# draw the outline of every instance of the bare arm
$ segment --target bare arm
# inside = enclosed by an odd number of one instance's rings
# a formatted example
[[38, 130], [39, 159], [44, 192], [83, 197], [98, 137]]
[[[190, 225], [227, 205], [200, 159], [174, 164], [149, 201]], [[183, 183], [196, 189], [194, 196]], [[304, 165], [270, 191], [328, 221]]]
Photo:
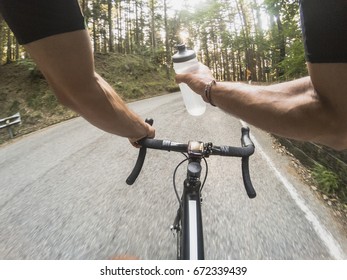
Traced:
[[145, 123], [140, 117], [130, 110], [109, 84], [105, 81], [95, 72], [93, 56], [89, 35], [86, 30], [84, 30], [61, 34], [45, 38], [25, 45], [25, 47], [37, 64], [55, 93], [60, 102], [70, 108], [77, 112], [92, 124], [105, 131], [121, 136], [129, 138], [132, 143], [144, 137], [154, 137], [154, 129]]
[[[309, 66], [311, 76], [293, 81], [269, 86], [254, 86], [240, 83], [224, 82], [218, 82], [217, 85], [212, 86], [211, 97], [212, 102], [221, 109], [246, 121], [260, 128], [278, 135], [299, 140], [317, 142], [338, 149], [347, 149], [347, 113], [345, 109], [347, 105], [347, 64], [332, 64], [324, 70], [322, 65]], [[196, 92], [200, 93], [206, 101], [204, 94], [205, 84], [213, 78], [211, 73], [205, 66], [201, 65], [199, 70], [195, 73], [176, 76], [177, 82], [185, 82]], [[333, 76], [332, 72], [341, 74]], [[326, 77], [322, 82], [322, 76]]]

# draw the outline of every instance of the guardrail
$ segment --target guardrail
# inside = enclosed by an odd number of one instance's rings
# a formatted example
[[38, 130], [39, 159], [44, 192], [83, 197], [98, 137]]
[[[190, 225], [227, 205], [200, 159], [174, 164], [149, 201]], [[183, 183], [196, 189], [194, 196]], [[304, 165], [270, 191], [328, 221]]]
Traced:
[[21, 117], [19, 113], [17, 113], [9, 117], [3, 118], [5, 119], [0, 119], [0, 129], [4, 129], [6, 128], [11, 139], [14, 137], [13, 128], [14, 125], [21, 124]]

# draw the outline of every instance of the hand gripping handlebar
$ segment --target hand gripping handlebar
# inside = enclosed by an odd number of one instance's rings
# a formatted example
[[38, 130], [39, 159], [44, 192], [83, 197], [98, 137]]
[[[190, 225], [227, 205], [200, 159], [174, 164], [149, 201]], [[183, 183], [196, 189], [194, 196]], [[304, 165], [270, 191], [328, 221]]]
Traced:
[[[241, 132], [242, 133], [241, 140], [241, 147], [225, 146], [215, 146], [210, 143], [205, 144], [205, 150], [203, 156], [206, 157], [213, 155], [236, 157], [242, 157], [242, 172], [244, 185], [249, 198], [254, 198], [256, 194], [251, 181], [249, 171], [249, 158], [254, 152], [254, 145], [250, 138], [249, 133], [249, 127], [242, 127]], [[166, 140], [152, 139], [148, 138], [144, 138], [138, 142], [141, 146], [137, 160], [134, 168], [131, 173], [128, 177], [126, 181], [127, 185], [132, 185], [137, 178], [141, 170], [146, 156], [147, 148], [154, 149], [187, 153], [188, 151], [188, 144], [179, 143]], [[146, 119], [146, 122], [152, 125], [154, 121], [151, 119]]]

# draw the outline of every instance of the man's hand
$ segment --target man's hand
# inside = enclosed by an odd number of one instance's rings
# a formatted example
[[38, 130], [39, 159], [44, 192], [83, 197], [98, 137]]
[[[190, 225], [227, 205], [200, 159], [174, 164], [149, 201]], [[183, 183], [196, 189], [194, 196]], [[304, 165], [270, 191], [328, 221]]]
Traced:
[[142, 146], [138, 144], [138, 141], [142, 139], [147, 137], [148, 138], [154, 138], [155, 136], [155, 130], [152, 126], [147, 123], [144, 122], [144, 123], [146, 130], [146, 134], [141, 136], [137, 138], [129, 138], [130, 143], [134, 146], [134, 147], [139, 148]]
[[200, 95], [201, 95], [205, 102], [209, 102], [206, 98], [205, 94], [204, 93], [206, 85], [207, 84], [211, 82], [213, 80], [215, 80], [211, 71], [208, 67], [201, 63], [199, 63], [199, 68], [196, 70], [192, 72], [183, 74], [177, 74], [176, 77], [176, 82], [179, 83], [185, 83], [196, 93]]

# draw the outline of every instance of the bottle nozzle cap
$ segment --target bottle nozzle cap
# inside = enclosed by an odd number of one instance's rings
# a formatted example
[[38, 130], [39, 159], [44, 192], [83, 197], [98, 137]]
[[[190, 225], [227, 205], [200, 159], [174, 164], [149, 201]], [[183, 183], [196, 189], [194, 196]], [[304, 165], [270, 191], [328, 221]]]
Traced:
[[177, 45], [176, 46], [176, 47], [179, 53], [181, 53], [185, 51], [186, 49], [186, 48], [185, 44], [179, 44]]
[[176, 63], [185, 62], [195, 58], [196, 56], [195, 52], [192, 50], [188, 50], [185, 45], [186, 44], [177, 44], [176, 47], [178, 51], [172, 58], [174, 63]]

